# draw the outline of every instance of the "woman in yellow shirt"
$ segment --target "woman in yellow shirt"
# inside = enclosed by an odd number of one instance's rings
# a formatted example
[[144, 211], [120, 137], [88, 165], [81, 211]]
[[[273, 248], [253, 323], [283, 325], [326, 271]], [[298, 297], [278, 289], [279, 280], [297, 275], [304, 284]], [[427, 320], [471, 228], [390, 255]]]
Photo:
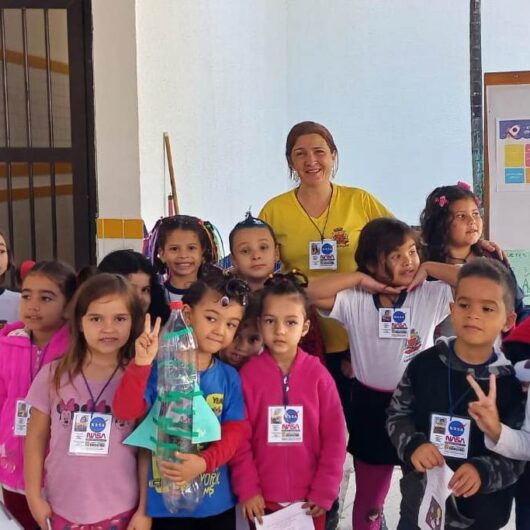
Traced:
[[[367, 222], [375, 218], [393, 215], [381, 203], [364, 190], [332, 183], [338, 164], [338, 151], [331, 133], [321, 124], [307, 121], [295, 125], [288, 134], [286, 144], [286, 155], [291, 177], [298, 184], [296, 188], [273, 198], [267, 202], [258, 217], [272, 226], [279, 243], [282, 263], [285, 270], [296, 268], [302, 271], [311, 279], [333, 271], [344, 272], [355, 270], [356, 266], [354, 258], [360, 231]], [[337, 384], [346, 417], [348, 413], [351, 389], [350, 378], [345, 375], [351, 372], [350, 358], [346, 331], [335, 320], [323, 318], [319, 320], [326, 347], [326, 363]]]

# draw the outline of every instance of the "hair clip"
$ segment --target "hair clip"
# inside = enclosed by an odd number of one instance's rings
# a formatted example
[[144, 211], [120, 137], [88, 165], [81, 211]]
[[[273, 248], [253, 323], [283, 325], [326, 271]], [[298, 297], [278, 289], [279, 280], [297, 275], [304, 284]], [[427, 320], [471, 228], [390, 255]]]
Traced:
[[457, 183], [457, 187], [464, 190], [469, 191], [471, 191], [471, 186], [465, 182], [461, 181], [458, 181]]
[[227, 307], [230, 303], [230, 298], [227, 296], [225, 295], [221, 297], [220, 302], [221, 306], [223, 307]]
[[442, 208], [446, 206], [449, 202], [449, 201], [445, 195], [443, 195], [441, 196], [436, 198], [434, 202], [440, 206]]

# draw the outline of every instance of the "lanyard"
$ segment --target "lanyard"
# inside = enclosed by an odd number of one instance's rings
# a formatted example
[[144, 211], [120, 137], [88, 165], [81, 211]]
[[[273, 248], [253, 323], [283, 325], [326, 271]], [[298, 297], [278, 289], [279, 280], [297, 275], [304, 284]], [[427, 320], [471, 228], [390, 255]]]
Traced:
[[92, 401], [92, 410], [90, 411], [92, 414], [96, 412], [97, 403], [108, 386], [114, 377], [121, 365], [118, 364], [106, 382], [102, 389], [98, 395], [95, 400], [92, 391], [84, 373], [81, 369], [81, 374], [88, 392]]
[[39, 350], [37, 346], [37, 351], [35, 367], [33, 365], [33, 335], [30, 331], [30, 357], [29, 362], [30, 360], [29, 373], [31, 382], [32, 382], [40, 370], [43, 364], [48, 348], [48, 344]]
[[[406, 299], [408, 294], [406, 289], [403, 289], [398, 296], [398, 298], [394, 301], [391, 300], [392, 305], [392, 309], [401, 308]], [[382, 306], [379, 294], [374, 294], [373, 297], [374, 303], [377, 309], [385, 308], [385, 306]]]
[[319, 228], [300, 201], [297, 192], [295, 192], [295, 196], [299, 204], [304, 212], [319, 234], [321, 239], [321, 242], [324, 241], [324, 235], [329, 218], [330, 208], [334, 192], [334, 188], [332, 184], [331, 185], [332, 190], [330, 198], [327, 207], [327, 211], [324, 226], [322, 232]]
[[[451, 358], [454, 353], [453, 349], [451, 346], [448, 356], [448, 360], [447, 364], [448, 368], [447, 373], [448, 386], [449, 408], [449, 414], [452, 419], [454, 412], [457, 408], [467, 396], [473, 389], [469, 385], [469, 388], [459, 397], [455, 403], [453, 403], [452, 398], [451, 371]], [[490, 363], [491, 363], [495, 355], [492, 353], [491, 357], [481, 371], [482, 372], [475, 371], [477, 378], [481, 378], [488, 371]]]

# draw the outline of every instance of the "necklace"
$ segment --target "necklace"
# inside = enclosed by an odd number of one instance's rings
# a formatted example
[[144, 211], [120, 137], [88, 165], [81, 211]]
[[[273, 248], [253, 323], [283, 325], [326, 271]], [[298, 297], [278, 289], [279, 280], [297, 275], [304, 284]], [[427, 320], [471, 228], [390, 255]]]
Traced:
[[311, 215], [307, 211], [301, 202], [298, 196], [299, 188], [295, 189], [295, 196], [300, 206], [310, 221], [316, 229], [320, 236], [321, 241], [324, 241], [325, 238], [324, 235], [329, 218], [330, 208], [334, 192], [334, 188], [331, 183], [331, 192], [329, 200], [327, 205], [326, 212], [327, 210], [324, 226], [321, 232], [318, 226], [314, 221]]
[[460, 258], [453, 256], [449, 253], [448, 254], [448, 259], [451, 263], [456, 264], [463, 264], [467, 263], [467, 261], [472, 254], [472, 250], [470, 250], [468, 254], [463, 258]]

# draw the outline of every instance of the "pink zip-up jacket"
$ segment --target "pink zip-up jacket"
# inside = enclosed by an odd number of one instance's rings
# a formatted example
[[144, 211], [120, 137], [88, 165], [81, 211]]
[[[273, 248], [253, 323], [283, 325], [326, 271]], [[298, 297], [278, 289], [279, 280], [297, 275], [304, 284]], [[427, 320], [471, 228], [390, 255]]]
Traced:
[[[277, 502], [312, 501], [328, 511], [338, 496], [346, 453], [345, 421], [341, 404], [334, 380], [317, 357], [309, 355], [299, 348], [290, 370], [287, 382], [285, 386], [282, 373], [267, 348], [261, 355], [253, 357], [240, 371], [248, 425], [251, 431], [230, 463], [232, 487], [241, 503], [260, 493], [266, 501]], [[268, 444], [268, 412], [270, 406], [283, 406], [286, 401], [288, 405], [303, 406], [303, 442], [294, 444]]]
[[16, 322], [7, 325], [0, 330], [0, 483], [11, 490], [23, 493], [25, 489], [23, 470], [23, 458], [24, 436], [15, 436], [14, 429], [17, 400], [24, 400], [32, 383], [31, 369], [36, 376], [37, 366], [43, 366], [62, 356], [68, 347], [69, 339], [68, 326], [64, 325], [53, 335], [50, 341], [42, 350], [38, 360], [38, 348], [32, 344], [27, 336], [7, 336], [11, 331], [25, 328], [23, 322]]

